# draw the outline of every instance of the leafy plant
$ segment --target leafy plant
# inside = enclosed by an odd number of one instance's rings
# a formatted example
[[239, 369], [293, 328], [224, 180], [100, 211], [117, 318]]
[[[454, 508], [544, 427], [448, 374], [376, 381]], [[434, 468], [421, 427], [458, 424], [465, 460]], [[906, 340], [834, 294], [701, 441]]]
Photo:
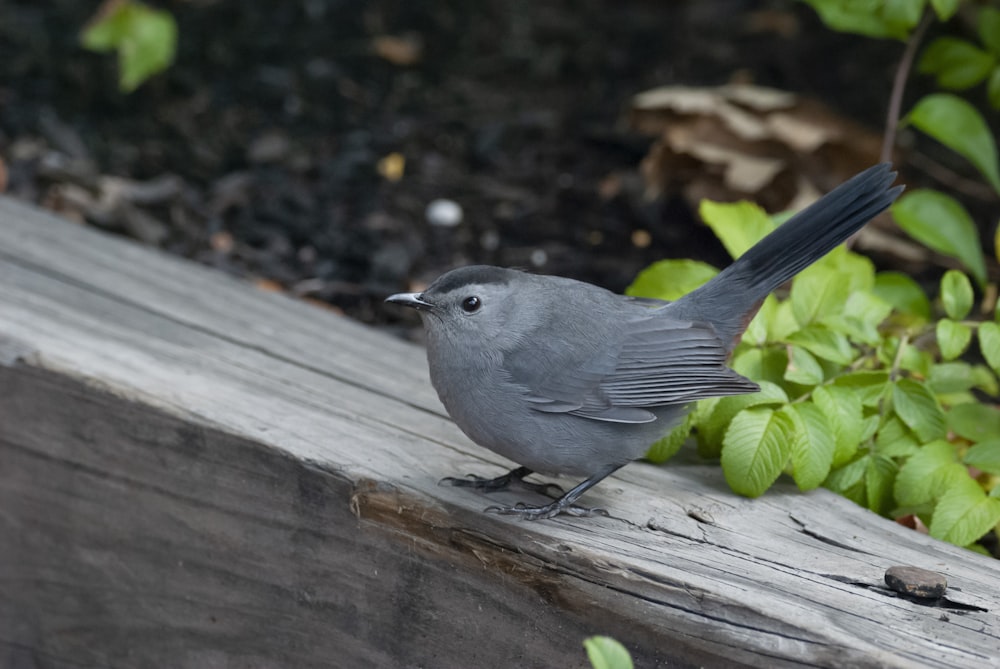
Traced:
[[[933, 536], [967, 547], [1000, 523], [1000, 410], [980, 404], [974, 392], [1000, 393], [1000, 320], [972, 321], [974, 289], [966, 273], [951, 269], [941, 279], [938, 318], [933, 320], [930, 301], [914, 281], [896, 272], [877, 273], [868, 259], [842, 246], [794, 278], [787, 299], [767, 298], [732, 355], [732, 368], [760, 383], [762, 392], [700, 401], [686, 421], [651, 449], [648, 457], [658, 462], [670, 458], [693, 433], [703, 456], [720, 459], [727, 482], [738, 493], [753, 497], [764, 493], [783, 472], [790, 475], [802, 491], [823, 485], [879, 513], [895, 517], [914, 514], [921, 518]], [[756, 205], [704, 203], [699, 213], [735, 258], [773, 228], [775, 223]], [[710, 279], [715, 269], [689, 261], [665, 260], [642, 272], [627, 293], [670, 300]], [[961, 357], [977, 347], [986, 364], [961, 361]]]
[[[966, 100], [952, 92], [969, 90], [985, 82], [988, 102], [995, 109], [1000, 109], [1000, 10], [993, 6], [976, 7], [962, 0], [805, 0], [831, 29], [881, 38], [893, 38], [908, 41], [890, 97], [890, 108], [882, 159], [889, 160], [907, 75], [914, 65], [918, 72], [933, 76], [938, 86], [950, 92], [936, 92], [921, 98], [900, 120], [958, 153], [971, 163], [996, 192], [1000, 194], [1000, 171], [996, 141], [979, 111]], [[986, 282], [986, 273], [981, 251], [971, 218], [965, 208], [951, 196], [932, 190], [915, 190], [905, 194], [893, 205], [892, 213], [903, 230], [932, 249], [962, 262], [982, 288]], [[916, 54], [927, 28], [934, 19], [945, 22], [953, 18], [963, 5], [975, 12], [976, 39], [971, 40], [949, 35], [931, 41], [916, 60]], [[956, 239], [965, 242], [960, 246], [955, 243]]]
[[154, 9], [135, 0], [107, 0], [81, 34], [81, 44], [88, 49], [99, 53], [117, 51], [119, 63], [119, 87], [124, 92], [131, 92], [153, 75], [167, 68], [173, 61], [176, 49], [177, 29], [175, 20], [169, 12]]
[[[795, 278], [788, 299], [767, 298], [733, 354], [733, 368], [761, 383], [761, 393], [701, 401], [683, 424], [648, 452], [657, 461], [670, 457], [693, 432], [702, 455], [720, 458], [727, 481], [737, 493], [760, 496], [784, 471], [804, 490], [823, 485], [879, 513], [896, 517], [916, 515], [934, 536], [967, 547], [1000, 524], [1000, 410], [980, 403], [975, 392], [996, 396], [1000, 390], [1000, 318], [992, 304], [993, 319], [971, 320], [975, 292], [968, 275], [952, 269], [942, 278], [937, 312], [918, 284], [899, 272], [876, 273], [868, 260], [841, 247]], [[907, 41], [890, 96], [883, 160], [890, 160], [897, 124], [909, 125], [963, 156], [999, 194], [1000, 172], [996, 142], [979, 110], [954, 92], [985, 85], [989, 105], [1000, 109], [1000, 9], [964, 4], [975, 13], [976, 40], [946, 35], [931, 42], [917, 59], [925, 31], [933, 21], [950, 21], [961, 8], [963, 0], [805, 0], [833, 30]], [[960, 201], [938, 190], [916, 189], [903, 194], [890, 211], [906, 233], [938, 252], [958, 260], [985, 294], [996, 295], [996, 286], [987, 287], [986, 264], [974, 221]], [[763, 212], [749, 204], [726, 205], [703, 203], [700, 213], [735, 258], [774, 225]], [[663, 261], [641, 273], [629, 293], [672, 300], [707, 280], [715, 270], [689, 261]], [[904, 85], [912, 68], [934, 77], [941, 91], [922, 97], [907, 114], [901, 114]], [[1000, 257], [1000, 231], [993, 243]]]

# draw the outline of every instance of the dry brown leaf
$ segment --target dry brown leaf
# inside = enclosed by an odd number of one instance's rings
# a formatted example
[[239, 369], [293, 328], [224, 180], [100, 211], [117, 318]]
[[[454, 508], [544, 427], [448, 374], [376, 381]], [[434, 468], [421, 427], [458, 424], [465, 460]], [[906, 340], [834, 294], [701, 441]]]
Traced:
[[413, 65], [421, 59], [423, 47], [422, 40], [416, 35], [395, 36], [389, 35], [382, 35], [374, 38], [372, 42], [372, 47], [375, 54], [394, 65], [405, 66]]
[[746, 83], [732, 83], [719, 87], [718, 91], [723, 97], [733, 103], [743, 105], [757, 111], [763, 112], [789, 108], [795, 105], [797, 98], [795, 94], [777, 89], [769, 88]]
[[794, 150], [800, 152], [810, 152], [816, 150], [825, 143], [836, 138], [835, 129], [827, 125], [820, 125], [788, 113], [777, 112], [768, 116], [765, 122], [771, 136], [785, 143]]
[[629, 122], [634, 131], [659, 137], [641, 166], [649, 195], [679, 191], [694, 207], [703, 196], [723, 201], [752, 198], [771, 210], [785, 209], [808, 201], [877, 161], [882, 137], [839, 116], [818, 103], [781, 91], [742, 82], [714, 88], [660, 87], [635, 96]]

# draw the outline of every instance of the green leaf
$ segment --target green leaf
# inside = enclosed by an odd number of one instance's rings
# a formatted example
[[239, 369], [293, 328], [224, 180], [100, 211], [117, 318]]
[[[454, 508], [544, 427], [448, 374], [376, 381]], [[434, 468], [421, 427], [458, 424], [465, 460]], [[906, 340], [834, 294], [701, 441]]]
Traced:
[[840, 314], [843, 309], [849, 295], [849, 287], [845, 282], [837, 280], [836, 273], [824, 272], [825, 273], [810, 272], [801, 274], [793, 281], [790, 297], [793, 313], [799, 325], [806, 326], [816, 321], [821, 317], [828, 314]]
[[929, 528], [930, 536], [961, 546], [967, 545], [979, 539], [1000, 522], [1000, 499], [987, 497], [982, 488], [972, 478], [967, 477], [954, 481], [950, 487], [942, 494], [935, 508]]
[[984, 365], [977, 364], [972, 366], [972, 372], [975, 382], [974, 387], [981, 390], [988, 395], [994, 397], [1000, 394], [1000, 384], [996, 375], [991, 369]]
[[167, 11], [154, 9], [133, 0], [126, 0], [114, 5], [110, 11], [101, 14], [85, 28], [81, 36], [81, 42], [85, 48], [100, 52], [118, 50], [120, 76], [119, 83], [121, 90], [128, 92], [133, 90], [152, 75], [165, 69], [172, 63], [175, 55], [177, 38], [177, 27], [173, 16]]
[[885, 457], [907, 457], [915, 453], [919, 448], [919, 444], [915, 436], [897, 416], [890, 416], [878, 430], [875, 441], [875, 452]]
[[866, 499], [866, 475], [870, 462], [871, 456], [866, 454], [856, 460], [852, 461], [839, 468], [832, 471], [823, 485], [827, 488], [843, 496], [860, 505], [865, 505]]
[[977, 376], [972, 365], [964, 362], [946, 362], [932, 365], [927, 381], [928, 386], [934, 394], [939, 395], [965, 392], [975, 387], [980, 380]]
[[896, 414], [924, 442], [945, 438], [945, 419], [944, 414], [935, 397], [925, 385], [913, 379], [904, 378], [898, 380], [893, 389], [893, 403]]
[[691, 419], [694, 425], [700, 426], [708, 420], [718, 403], [723, 398], [719, 397], [707, 398], [696, 402], [694, 408], [690, 413]]
[[767, 405], [779, 405], [788, 403], [788, 396], [780, 386], [764, 380], [757, 380], [762, 390], [757, 393], [724, 397], [719, 399], [708, 418], [699, 427], [698, 435], [699, 441], [699, 453], [704, 457], [718, 457], [723, 441], [723, 437], [733, 418], [746, 408]]
[[870, 291], [855, 291], [848, 298], [841, 314], [836, 315], [824, 314], [819, 321], [832, 330], [839, 332], [858, 341], [874, 346], [882, 340], [878, 328], [885, 319], [890, 315], [893, 307]]
[[795, 320], [788, 301], [780, 302], [773, 294], [766, 297], [757, 314], [751, 321], [741, 339], [744, 344], [755, 346], [762, 346], [768, 343], [781, 341], [791, 333], [799, 329], [799, 325]]
[[965, 274], [957, 270], [948, 270], [943, 276], [941, 282], [941, 299], [948, 317], [955, 320], [961, 320], [967, 317], [973, 306], [974, 295], [971, 283]]
[[845, 282], [848, 286], [850, 292], [866, 290], [871, 290], [874, 285], [875, 275], [875, 268], [873, 262], [865, 256], [849, 251], [846, 245], [842, 244], [836, 247], [825, 256], [798, 275], [800, 276], [814, 273], [832, 279], [832, 274], [836, 274], [836, 279]]
[[1000, 192], [1000, 168], [997, 161], [997, 148], [989, 128], [977, 110], [968, 102], [957, 96], [947, 93], [935, 93], [922, 98], [910, 112], [904, 120], [963, 156], [975, 165], [999, 194]]
[[981, 9], [976, 24], [980, 42], [993, 54], [1000, 57], [1000, 10], [994, 7], [986, 6]]
[[1000, 372], [1000, 324], [993, 322], [984, 322], [979, 324], [978, 329], [978, 336], [981, 352], [988, 365], [995, 371]]
[[968, 478], [965, 468], [958, 463], [954, 447], [946, 441], [940, 440], [926, 444], [920, 448], [903, 463], [896, 478], [894, 486], [894, 494], [898, 504], [905, 507], [913, 507], [926, 504], [937, 499], [952, 482], [963, 477]]
[[787, 381], [811, 386], [821, 384], [824, 378], [823, 369], [813, 356], [806, 349], [796, 346], [789, 346], [789, 362], [784, 377]]
[[942, 357], [947, 361], [959, 357], [968, 347], [972, 338], [972, 328], [962, 323], [943, 318], [936, 324], [936, 337]]
[[751, 497], [757, 497], [767, 490], [781, 473], [790, 456], [790, 446], [796, 438], [795, 425], [786, 412], [778, 411], [763, 406], [743, 410], [733, 418], [723, 440], [721, 463], [727, 482], [736, 493]]
[[930, 4], [934, 9], [940, 21], [944, 22], [951, 18], [956, 12], [958, 8], [960, 0], [930, 0]]
[[757, 313], [751, 320], [740, 341], [756, 346], [761, 346], [768, 342], [768, 331], [769, 323], [775, 318], [778, 305], [777, 299], [772, 295], [768, 295], [765, 299]]
[[593, 636], [584, 640], [583, 644], [593, 669], [633, 669], [633, 662], [627, 649], [619, 642], [611, 637], [603, 636]]
[[833, 466], [838, 467], [850, 460], [858, 450], [861, 434], [864, 427], [862, 419], [862, 405], [857, 393], [853, 389], [832, 385], [818, 387], [813, 391], [812, 400], [825, 416], [832, 430], [835, 446]]
[[649, 448], [645, 456], [647, 460], [658, 464], [666, 461], [678, 452], [690, 435], [694, 424], [694, 413], [689, 413], [681, 424], [675, 427], [670, 433], [653, 443]]
[[990, 105], [995, 109], [1000, 109], [1000, 66], [996, 66], [992, 71], [987, 82], [987, 95]]
[[774, 301], [775, 307], [767, 323], [767, 342], [779, 342], [784, 340], [793, 332], [797, 331], [800, 327], [795, 318], [790, 301], [778, 301], [772, 294], [770, 297]]
[[884, 370], [862, 370], [841, 375], [834, 380], [833, 385], [850, 389], [857, 394], [864, 406], [877, 407], [885, 392], [889, 381], [889, 373]]
[[974, 467], [993, 476], [1000, 476], [1000, 438], [993, 438], [976, 444], [969, 449], [964, 456], [963, 461], [966, 465]]
[[783, 347], [769, 346], [761, 348], [741, 345], [734, 356], [731, 365], [732, 369], [738, 373], [757, 382], [766, 381], [779, 385], [783, 384], [785, 370], [787, 366], [787, 356]]
[[918, 72], [935, 75], [939, 86], [954, 89], [965, 89], [973, 86], [984, 80], [996, 63], [996, 58], [991, 54], [962, 39], [947, 36], [938, 38], [931, 42], [924, 51], [918, 65]]
[[677, 299], [699, 287], [718, 274], [718, 270], [710, 265], [699, 261], [670, 259], [656, 262], [643, 270], [626, 290], [626, 295], [638, 297], [646, 297], [671, 301]]
[[813, 489], [821, 485], [828, 475], [832, 465], [835, 449], [835, 443], [830, 425], [825, 415], [815, 404], [807, 402], [786, 406], [781, 411], [788, 411], [789, 415], [796, 424], [794, 440], [791, 445], [792, 474], [798, 488], [804, 491]]
[[703, 200], [699, 207], [699, 215], [713, 231], [733, 258], [738, 258], [774, 229], [774, 224], [765, 211], [756, 204], [744, 201], [732, 203], [721, 203]]
[[110, 5], [110, 11], [99, 12], [94, 18], [84, 29], [80, 36], [82, 46], [89, 50], [100, 53], [112, 51], [127, 37], [128, 29], [128, 15], [130, 11], [130, 6], [128, 2], [122, 2], [116, 5]]
[[888, 271], [877, 273], [873, 293], [890, 304], [900, 312], [916, 316], [924, 320], [929, 320], [931, 315], [930, 302], [926, 295], [917, 282], [907, 275], [897, 272]]
[[896, 221], [905, 232], [918, 241], [939, 252], [958, 259], [966, 265], [981, 286], [985, 285], [986, 277], [985, 263], [977, 229], [971, 217], [962, 205], [955, 199], [938, 191], [918, 189], [905, 194], [892, 205], [891, 211]]
[[866, 479], [867, 505], [870, 510], [883, 515], [887, 514], [891, 509], [893, 502], [893, 486], [899, 467], [891, 458], [878, 454], [873, 454], [869, 459], [865, 474]]
[[787, 338], [788, 343], [798, 345], [820, 358], [843, 365], [851, 364], [855, 357], [855, 353], [846, 336], [840, 333], [832, 331], [821, 326], [812, 325], [793, 333]]
[[912, 0], [882, 0], [882, 15], [889, 25], [899, 26], [907, 30], [911, 29], [918, 23], [923, 11], [924, 4], [923, 0], [916, 1]]
[[862, 423], [862, 427], [860, 431], [859, 443], [864, 443], [873, 438], [877, 430], [882, 417], [876, 413], [863, 418]]
[[874, 287], [875, 275], [874, 266], [870, 259], [847, 250], [844, 245], [840, 245], [795, 277], [790, 296], [791, 308], [797, 322], [804, 326], [814, 322], [835, 323], [845, 309], [851, 295], [855, 293], [867, 294]]
[[1000, 438], [1000, 411], [997, 407], [976, 402], [952, 406], [947, 413], [947, 429], [959, 436], [972, 442], [979, 442], [985, 440]]
[[872, 2], [845, 2], [841, 0], [804, 0], [816, 10], [825, 25], [838, 32], [854, 33], [876, 38], [905, 38], [908, 33], [907, 26], [887, 20], [881, 12], [875, 11], [880, 5]]

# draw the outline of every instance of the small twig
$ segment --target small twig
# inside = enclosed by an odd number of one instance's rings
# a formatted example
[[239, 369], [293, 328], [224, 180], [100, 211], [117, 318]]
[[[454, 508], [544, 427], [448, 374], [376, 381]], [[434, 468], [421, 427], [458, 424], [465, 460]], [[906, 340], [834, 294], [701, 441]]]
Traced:
[[897, 69], [894, 79], [888, 108], [884, 138], [880, 158], [881, 162], [890, 162], [892, 158], [892, 150], [895, 143], [896, 134], [899, 121], [903, 95], [908, 77], [912, 68], [916, 53], [925, 33], [933, 19], [933, 11], [929, 9], [924, 12], [920, 22], [911, 34]]
[[918, 150], [911, 150], [907, 156], [907, 160], [910, 165], [920, 170], [952, 191], [987, 202], [995, 202], [997, 198], [997, 193], [992, 187], [980, 181], [964, 177], [948, 167], [938, 162], [933, 158]]
[[904, 334], [900, 339], [897, 351], [892, 364], [889, 374], [890, 381], [894, 381], [897, 377], [902, 361], [902, 357], [906, 347], [909, 345], [909, 334]]

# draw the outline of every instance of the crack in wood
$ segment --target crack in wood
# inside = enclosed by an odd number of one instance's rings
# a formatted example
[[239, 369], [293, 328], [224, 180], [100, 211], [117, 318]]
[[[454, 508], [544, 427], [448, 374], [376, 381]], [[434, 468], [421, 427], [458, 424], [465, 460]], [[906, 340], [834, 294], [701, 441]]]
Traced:
[[[629, 588], [604, 579], [595, 578], [595, 562], [584, 555], [576, 555], [559, 547], [555, 548], [566, 561], [553, 561], [550, 555], [507, 544], [473, 530], [447, 528], [455, 522], [445, 515], [429, 514], [417, 498], [387, 483], [364, 479], [356, 485], [350, 503], [352, 512], [356, 517], [405, 534], [410, 541], [420, 539], [420, 545], [440, 554], [442, 546], [440, 531], [448, 532], [448, 543], [458, 553], [470, 556], [489, 569], [513, 578], [537, 592], [546, 602], [568, 609], [573, 604], [562, 596], [562, 577], [570, 577], [663, 607], [681, 611], [695, 617], [758, 633], [815, 645], [817, 640], [775, 629], [782, 622], [769, 619], [770, 628], [737, 621], [725, 616], [713, 615], [702, 608], [685, 606], [677, 602], [650, 596], [639, 589]], [[623, 565], [621, 571], [669, 591], [683, 592], [695, 603], [702, 604], [710, 597], [709, 593], [695, 591], [685, 584], [642, 569]], [[760, 612], [741, 606], [736, 618], [743, 613], [757, 616]]]
[[696, 537], [686, 533], [660, 525], [651, 519], [646, 525], [646, 529], [672, 536], [677, 537], [701, 544], [718, 545], [707, 538], [704, 528], [699, 526], [701, 537]]
[[845, 576], [813, 572], [818, 576], [851, 586], [862, 588], [883, 596], [908, 601], [921, 606], [946, 609], [960, 613], [971, 612], [988, 612], [989, 609], [974, 605], [956, 601], [948, 598], [947, 595], [936, 599], [917, 597], [900, 593], [879, 584], [874, 584], [861, 581]]
[[696, 506], [685, 508], [686, 515], [691, 518], [700, 523], [711, 525], [715, 525], [716, 521], [709, 511]]
[[824, 535], [818, 531], [809, 527], [806, 522], [800, 519], [793, 514], [789, 514], [790, 519], [800, 527], [799, 531], [803, 534], [826, 544], [861, 554], [872, 555], [872, 554], [856, 547], [831, 538]]

